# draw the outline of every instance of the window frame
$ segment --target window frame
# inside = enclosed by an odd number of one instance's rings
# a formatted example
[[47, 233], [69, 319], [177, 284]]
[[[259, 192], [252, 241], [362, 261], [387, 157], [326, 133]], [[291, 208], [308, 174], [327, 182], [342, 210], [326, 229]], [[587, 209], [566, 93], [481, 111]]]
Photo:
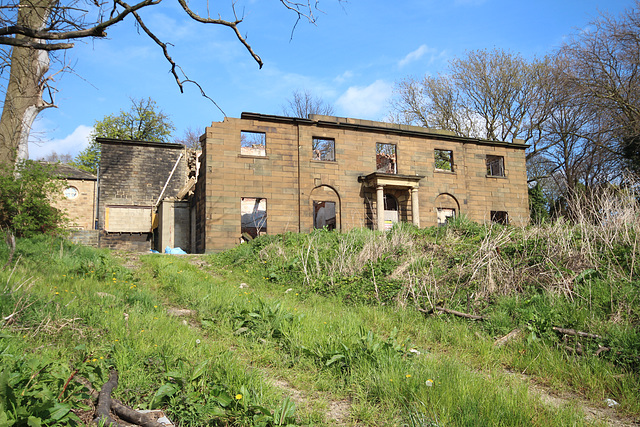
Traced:
[[[386, 143], [376, 142], [376, 172], [381, 173], [394, 174], [398, 174], [398, 163], [397, 144], [393, 143]], [[378, 157], [383, 155], [389, 156], [391, 160], [387, 165], [393, 165], [393, 171], [391, 172], [382, 169], [388, 169], [388, 167], [380, 167], [381, 163]], [[380, 149], [383, 146], [393, 146], [393, 154], [386, 153]]]
[[[486, 155], [485, 161], [486, 171], [487, 177], [506, 177], [505, 168], [504, 156], [492, 155]], [[499, 165], [499, 170], [497, 171], [502, 174], [494, 174], [494, 165]]]
[[[451, 173], [455, 172], [454, 155], [453, 150], [439, 149], [434, 149], [434, 165], [436, 171], [451, 172]], [[443, 168], [438, 167], [439, 160], [444, 162], [444, 159], [438, 159], [438, 153], [448, 153], [448, 161], [449, 169]]]
[[[327, 162], [336, 162], [335, 142], [335, 138], [325, 137], [312, 137], [312, 160], [316, 161]], [[330, 153], [332, 158], [328, 159], [329, 158], [323, 158], [323, 152], [315, 147], [317, 147], [316, 142], [330, 142], [331, 144]], [[318, 153], [318, 157], [316, 157], [316, 150]]]
[[[259, 157], [266, 157], [266, 144], [267, 140], [265, 132], [254, 131], [250, 131], [242, 130], [240, 133], [240, 155], [244, 156]], [[245, 135], [261, 135], [262, 144], [254, 144], [252, 140], [249, 141], [247, 145], [245, 145], [245, 141], [243, 141]], [[255, 145], [262, 146], [262, 151], [258, 154], [254, 152], [248, 152], [249, 149], [255, 149]], [[245, 148], [247, 150], [245, 153]]]

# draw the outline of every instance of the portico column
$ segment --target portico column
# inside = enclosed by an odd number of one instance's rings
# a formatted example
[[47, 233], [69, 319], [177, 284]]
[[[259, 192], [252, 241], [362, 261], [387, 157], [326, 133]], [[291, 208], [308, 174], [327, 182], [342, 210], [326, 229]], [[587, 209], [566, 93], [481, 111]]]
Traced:
[[418, 189], [417, 187], [413, 187], [412, 189], [411, 187], [411, 194], [412, 214], [413, 224], [417, 226], [418, 227], [420, 227], [419, 204], [418, 193]]
[[376, 209], [377, 229], [383, 232], [385, 223], [384, 220], [384, 195], [383, 186], [379, 185], [376, 188]]

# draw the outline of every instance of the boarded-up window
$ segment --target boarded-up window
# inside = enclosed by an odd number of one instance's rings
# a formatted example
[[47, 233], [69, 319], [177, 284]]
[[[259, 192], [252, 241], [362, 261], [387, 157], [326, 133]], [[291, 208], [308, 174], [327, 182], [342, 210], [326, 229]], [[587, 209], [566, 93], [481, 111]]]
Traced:
[[505, 176], [504, 169], [504, 159], [502, 156], [486, 155], [486, 160], [487, 176], [496, 176], [503, 177]]
[[438, 226], [445, 226], [449, 221], [451, 219], [455, 218], [455, 209], [447, 208], [437, 208], [437, 222]]
[[384, 173], [393, 174], [397, 174], [397, 169], [396, 144], [378, 143], [376, 145], [376, 166], [377, 172]]
[[314, 228], [319, 229], [325, 228], [325, 227], [329, 230], [336, 230], [336, 203], [327, 201], [313, 201], [314, 217]]
[[435, 149], [435, 168], [438, 170], [450, 171], [452, 172], [454, 171], [453, 164], [453, 151], [447, 150], [441, 150]]
[[241, 198], [241, 234], [245, 233], [254, 238], [260, 235], [267, 233], [267, 198]]
[[241, 155], [260, 156], [266, 156], [266, 133], [257, 132], [241, 131]]
[[491, 211], [491, 222], [492, 222], [504, 225], [508, 225], [509, 222], [508, 217], [508, 213], [505, 211]]
[[318, 138], [314, 137], [312, 143], [313, 147], [313, 153], [312, 160], [329, 161], [335, 161], [335, 140], [330, 138]]
[[147, 233], [151, 231], [151, 216], [152, 208], [149, 206], [106, 206], [105, 211], [105, 230], [108, 232], [118, 232]]

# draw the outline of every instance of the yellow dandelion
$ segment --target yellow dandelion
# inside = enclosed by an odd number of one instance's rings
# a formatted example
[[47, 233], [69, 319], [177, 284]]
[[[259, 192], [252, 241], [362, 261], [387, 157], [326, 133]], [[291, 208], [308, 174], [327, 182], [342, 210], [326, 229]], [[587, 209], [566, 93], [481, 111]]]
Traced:
[[120, 340], [116, 339], [113, 341], [117, 342]]
[[104, 359], [103, 355], [102, 357], [101, 355], [100, 359]]
[[406, 374], [405, 376], [406, 378], [410, 378], [411, 376], [411, 374]]
[[59, 292], [55, 292], [56, 295], [59, 295]]
[[93, 358], [92, 361], [92, 362], [96, 362], [98, 359], [97, 358]]
[[390, 382], [393, 382], [393, 379], [390, 379]]
[[241, 400], [243, 396], [241, 395], [243, 394], [237, 394], [235, 397], [236, 400]]

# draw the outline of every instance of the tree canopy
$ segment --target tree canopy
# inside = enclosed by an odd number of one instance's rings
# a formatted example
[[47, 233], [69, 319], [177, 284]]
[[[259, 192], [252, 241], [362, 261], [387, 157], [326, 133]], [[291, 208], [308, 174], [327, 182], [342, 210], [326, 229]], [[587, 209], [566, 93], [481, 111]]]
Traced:
[[175, 129], [169, 117], [159, 110], [155, 101], [150, 98], [146, 99], [131, 99], [131, 108], [127, 111], [121, 110], [119, 114], [110, 114], [95, 122], [89, 145], [75, 158], [72, 164], [81, 169], [96, 174], [100, 159], [100, 147], [95, 138], [106, 138], [132, 140], [160, 142], [168, 142], [172, 133]]
[[463, 57], [451, 60], [447, 73], [420, 78], [408, 77], [397, 82], [390, 115], [392, 121], [450, 130], [461, 136], [511, 142], [517, 138], [530, 145], [527, 151], [527, 169], [530, 182], [543, 183], [545, 189], [554, 189], [556, 197], [567, 197], [578, 188], [589, 188], [622, 180], [625, 168], [640, 172], [640, 33], [640, 1], [636, 0], [633, 6], [618, 17], [602, 14], [588, 25], [589, 30], [577, 33], [556, 51], [543, 58], [524, 59], [521, 55], [499, 49], [471, 51]]

